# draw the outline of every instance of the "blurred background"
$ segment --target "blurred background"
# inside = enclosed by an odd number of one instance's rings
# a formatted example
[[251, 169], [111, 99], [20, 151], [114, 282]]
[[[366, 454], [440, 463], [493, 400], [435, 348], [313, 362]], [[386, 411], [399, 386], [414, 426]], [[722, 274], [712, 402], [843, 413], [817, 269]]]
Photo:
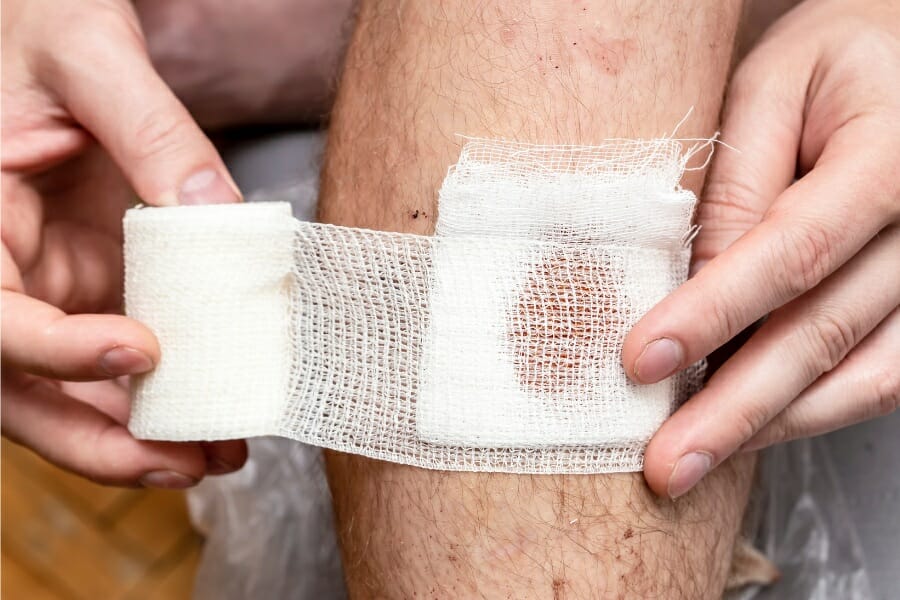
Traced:
[[2, 493], [2, 597], [13, 600], [182, 599], [190, 598], [203, 540], [190, 525], [184, 492], [103, 487], [58, 469], [28, 450], [2, 439], [2, 474], [0, 478]]

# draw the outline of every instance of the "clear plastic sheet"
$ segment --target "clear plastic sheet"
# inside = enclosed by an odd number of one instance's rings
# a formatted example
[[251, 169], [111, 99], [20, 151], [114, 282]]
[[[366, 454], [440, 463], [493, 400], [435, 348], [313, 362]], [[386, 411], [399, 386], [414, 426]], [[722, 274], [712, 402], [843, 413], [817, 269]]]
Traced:
[[764, 588], [752, 587], [732, 593], [727, 600], [870, 600], [874, 597], [864, 565], [861, 545], [827, 446], [822, 438], [812, 438], [773, 447], [762, 453], [759, 468], [758, 485], [748, 511], [748, 528], [754, 542], [781, 570], [781, 578], [776, 584]]
[[[236, 600], [263, 598], [290, 600], [332, 600], [346, 597], [327, 484], [320, 449], [276, 437], [250, 440], [250, 457], [244, 469], [232, 475], [209, 478], [188, 494], [193, 523], [207, 537], [194, 595], [197, 599]], [[775, 447], [762, 453], [758, 482], [747, 518], [747, 534], [781, 570], [781, 579], [772, 586], [738, 589], [726, 595], [727, 600], [874, 600], [864, 563], [860, 543], [825, 441], [813, 438]], [[297, 218], [313, 217], [316, 180], [310, 179], [274, 190], [252, 195], [250, 200], [291, 201]]]
[[208, 479], [188, 495], [192, 521], [206, 538], [202, 560], [195, 583], [195, 598], [202, 600], [282, 599], [287, 600], [338, 600], [346, 597], [341, 565], [333, 522], [330, 495], [324, 473], [322, 455], [320, 449], [280, 438], [258, 438], [250, 441], [250, 459], [242, 470], [232, 475]]

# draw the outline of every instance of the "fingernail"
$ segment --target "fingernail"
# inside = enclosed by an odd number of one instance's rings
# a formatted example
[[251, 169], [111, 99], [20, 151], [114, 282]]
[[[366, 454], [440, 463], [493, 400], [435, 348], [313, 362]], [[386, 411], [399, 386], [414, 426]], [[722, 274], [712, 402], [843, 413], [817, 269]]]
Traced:
[[188, 177], [183, 183], [179, 192], [178, 201], [182, 205], [217, 204], [238, 202], [239, 198], [234, 189], [217, 170], [211, 168], [202, 170]]
[[104, 372], [111, 376], [118, 376], [142, 373], [151, 370], [154, 366], [152, 359], [146, 354], [136, 349], [122, 346], [118, 346], [111, 349], [101, 356], [99, 360], [99, 368]]
[[698, 451], [687, 454], [680, 458], [670, 476], [667, 488], [668, 494], [671, 499], [675, 499], [683, 495], [693, 488], [710, 470], [712, 463], [712, 457], [710, 453]]
[[642, 383], [653, 383], [661, 380], [672, 374], [681, 364], [683, 353], [679, 344], [668, 338], [661, 338], [648, 343], [635, 362], [634, 371], [635, 378]]
[[230, 473], [238, 469], [237, 467], [217, 457], [207, 461], [207, 475], [220, 475]]
[[192, 477], [170, 470], [150, 471], [140, 478], [140, 483], [145, 487], [163, 489], [184, 489], [194, 486], [198, 480]]

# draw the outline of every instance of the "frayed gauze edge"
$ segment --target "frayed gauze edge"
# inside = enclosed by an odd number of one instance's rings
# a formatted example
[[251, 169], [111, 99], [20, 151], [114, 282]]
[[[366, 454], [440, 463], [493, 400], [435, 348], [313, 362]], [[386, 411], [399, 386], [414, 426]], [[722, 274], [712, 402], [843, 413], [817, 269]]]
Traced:
[[593, 473], [641, 470], [644, 446], [665, 418], [701, 383], [702, 363], [655, 385], [637, 386], [628, 380], [620, 362], [621, 341], [640, 316], [686, 279], [695, 196], [677, 184], [689, 156], [676, 139], [612, 140], [600, 146], [539, 146], [471, 139], [441, 187], [435, 236], [383, 232], [295, 221], [286, 203], [132, 209], [125, 217], [126, 306], [128, 315], [147, 324], [159, 338], [163, 358], [153, 373], [135, 378], [130, 430], [138, 438], [185, 441], [280, 435], [318, 446], [434, 469], [531, 473]]

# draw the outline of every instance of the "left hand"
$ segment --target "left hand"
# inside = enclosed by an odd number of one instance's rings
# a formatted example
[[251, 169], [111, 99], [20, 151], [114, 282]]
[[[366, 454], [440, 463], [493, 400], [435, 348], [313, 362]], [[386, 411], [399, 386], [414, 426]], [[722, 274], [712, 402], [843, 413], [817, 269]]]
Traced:
[[703, 228], [694, 244], [695, 276], [643, 317], [626, 338], [622, 360], [629, 377], [640, 383], [654, 383], [706, 356], [765, 315], [770, 315], [753, 336], [712, 376], [708, 383], [661, 427], [645, 451], [645, 478], [654, 492], [674, 498], [687, 492], [711, 469], [737, 451], [756, 449], [794, 438], [819, 434], [893, 411], [900, 403], [900, 100], [900, 8], [888, 2], [867, 1], [807, 0], [777, 22], [739, 67], [732, 80], [723, 123], [723, 139], [742, 152], [722, 151], [714, 161], [697, 219]]

